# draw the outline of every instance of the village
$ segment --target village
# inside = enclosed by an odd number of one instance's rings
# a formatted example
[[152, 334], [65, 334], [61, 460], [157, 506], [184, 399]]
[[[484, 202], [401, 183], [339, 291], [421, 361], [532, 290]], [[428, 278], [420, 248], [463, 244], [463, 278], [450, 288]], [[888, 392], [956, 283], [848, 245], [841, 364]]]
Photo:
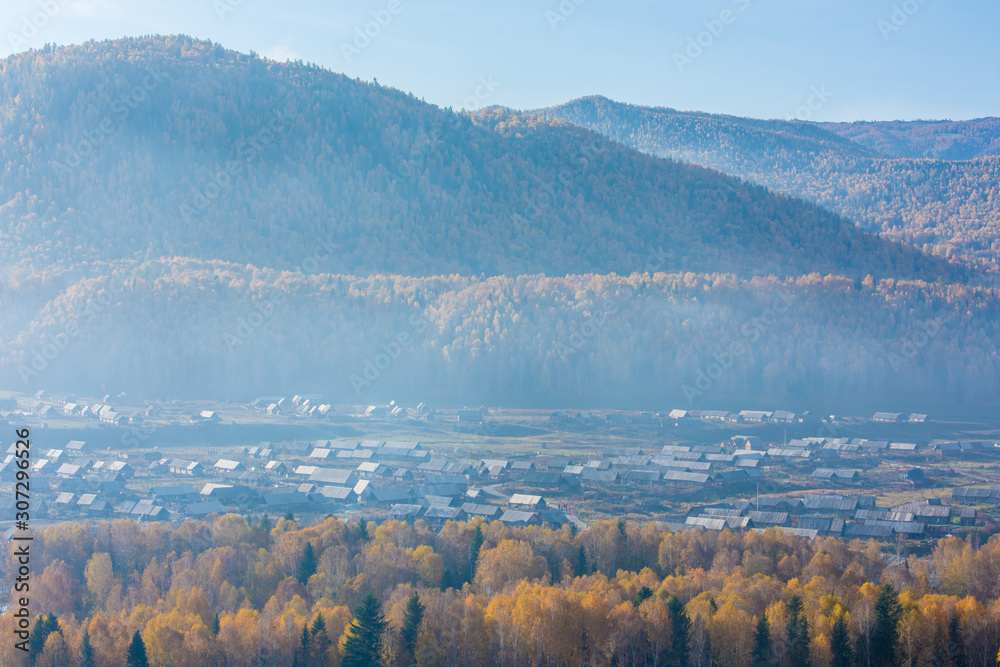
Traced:
[[[905, 544], [912, 552], [943, 535], [992, 534], [1000, 498], [1000, 474], [995, 440], [932, 438], [937, 429], [926, 414], [877, 412], [865, 417], [818, 417], [786, 411], [669, 410], [660, 413], [613, 411], [504, 411], [484, 408], [436, 409], [395, 405], [335, 406], [315, 396], [266, 396], [245, 404], [150, 403], [136, 406], [107, 396], [97, 403], [41, 393], [0, 399], [0, 413], [9, 425], [28, 426], [34, 432], [30, 472], [33, 517], [38, 521], [128, 518], [143, 522], [197, 519], [233, 512], [252, 517], [320, 518], [332, 514], [350, 521], [394, 519], [436, 527], [477, 517], [514, 526], [546, 525], [584, 531], [592, 521], [610, 518], [660, 521], [672, 530], [763, 530], [774, 527], [810, 538], [821, 536]], [[13, 517], [16, 461], [7, 437], [0, 469], [0, 520]], [[242, 441], [257, 433], [295, 433], [294, 439]], [[328, 432], [336, 437], [299, 437], [312, 432]], [[907, 434], [905, 439], [884, 436], [886, 432]]]

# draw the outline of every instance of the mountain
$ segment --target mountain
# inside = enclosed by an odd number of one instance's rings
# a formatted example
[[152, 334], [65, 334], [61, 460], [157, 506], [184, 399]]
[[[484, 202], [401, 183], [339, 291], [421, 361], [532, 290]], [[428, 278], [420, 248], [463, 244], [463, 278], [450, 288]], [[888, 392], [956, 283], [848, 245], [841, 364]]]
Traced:
[[991, 117], [964, 121], [895, 121], [881, 122], [859, 121], [847, 123], [818, 123], [819, 127], [873, 150], [886, 157], [917, 159], [925, 158], [950, 161], [967, 161], [979, 158], [1000, 156], [1000, 118]]
[[830, 273], [936, 279], [961, 275], [961, 270], [856, 229], [851, 223], [819, 207], [773, 193], [704, 168], [648, 156], [574, 127], [494, 109], [472, 118], [426, 104], [412, 96], [299, 63], [276, 63], [185, 37], [147, 37], [19, 53], [0, 62], [1, 135], [0, 140], [0, 236], [15, 241], [1, 245], [0, 263], [11, 266], [80, 268], [84, 263], [180, 256], [281, 268], [298, 266], [318, 240], [338, 248], [324, 270], [338, 273], [428, 275], [619, 273], [648, 270], [651, 258], [663, 250], [659, 270], [733, 271], [742, 275]]
[[600, 97], [588, 97], [534, 113], [541, 118], [558, 119], [587, 128], [646, 153], [708, 166], [789, 195], [816, 202], [868, 228], [940, 256], [960, 257], [996, 271], [1000, 266], [1000, 119], [990, 118], [969, 121], [820, 123], [755, 119], [627, 105]]
[[[994, 405], [1000, 388], [1000, 298], [982, 274], [864, 230], [839, 214], [702, 166], [653, 156], [566, 122], [493, 107], [472, 116], [439, 109], [409, 95], [300, 63], [276, 63], [189, 38], [168, 36], [120, 40], [24, 53], [0, 62], [0, 357], [0, 386], [18, 390], [219, 398], [308, 392], [338, 401], [581, 406], [708, 407], [738, 401], [746, 405], [863, 409]], [[842, 160], [880, 160], [875, 149], [810, 124], [779, 132], [760, 121], [743, 121], [730, 133], [733, 156], [746, 142], [780, 146], [801, 165], [831, 153]]]

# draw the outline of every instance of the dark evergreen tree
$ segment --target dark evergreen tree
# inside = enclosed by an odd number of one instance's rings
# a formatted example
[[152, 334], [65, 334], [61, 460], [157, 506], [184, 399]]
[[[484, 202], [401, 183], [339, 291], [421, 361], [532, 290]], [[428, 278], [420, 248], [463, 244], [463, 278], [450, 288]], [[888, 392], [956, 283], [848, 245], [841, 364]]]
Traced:
[[127, 667], [149, 667], [149, 664], [144, 643], [138, 630], [134, 634], [128, 649], [127, 656]]
[[649, 587], [643, 586], [637, 591], [636, 595], [636, 599], [634, 601], [634, 605], [638, 607], [646, 600], [653, 596], [653, 592]]
[[754, 637], [754, 646], [751, 658], [751, 667], [766, 667], [770, 664], [771, 648], [770, 628], [765, 614], [762, 613], [758, 619]]
[[290, 510], [285, 513], [283, 518], [286, 520], [291, 521], [295, 521], [294, 513]]
[[34, 661], [41, 653], [48, 638], [51, 633], [60, 631], [56, 614], [49, 613], [48, 615], [38, 617], [31, 633], [29, 645], [31, 659]]
[[304, 585], [308, 582], [309, 578], [316, 573], [317, 565], [315, 554], [311, 543], [307, 542], [303, 552], [298, 571], [297, 576], [298, 581]]
[[308, 623], [304, 623], [300, 637], [299, 645], [295, 650], [293, 662], [293, 667], [309, 667], [309, 661], [310, 631], [309, 633]]
[[953, 611], [949, 620], [948, 631], [948, 655], [950, 667], [967, 667], [968, 663], [965, 647], [958, 615]]
[[588, 570], [588, 561], [586, 551], [583, 545], [581, 544], [578, 551], [576, 569], [577, 576], [584, 576], [589, 573]]
[[469, 559], [468, 568], [470, 581], [475, 578], [476, 564], [484, 541], [481, 526], [477, 524], [470, 540], [469, 549]]
[[854, 656], [850, 643], [850, 639], [845, 618], [843, 613], [839, 613], [834, 620], [831, 631], [831, 667], [849, 667], [853, 664]]
[[45, 642], [47, 638], [47, 634], [45, 622], [43, 616], [39, 616], [36, 620], [30, 635], [29, 652], [33, 664], [35, 658], [41, 654]]
[[218, 613], [216, 613], [213, 618], [213, 619], [210, 631], [213, 638], [218, 636], [220, 629], [220, 617]]
[[414, 592], [408, 600], [403, 619], [401, 631], [401, 635], [403, 643], [411, 659], [415, 654], [416, 645], [419, 632], [419, 627], [422, 621], [424, 615], [425, 607], [420, 600], [418, 593]]
[[387, 624], [381, 612], [381, 605], [379, 601], [372, 593], [367, 593], [355, 609], [354, 618], [347, 631], [347, 638], [344, 644], [344, 655], [341, 667], [379, 667], [383, 664], [381, 655], [383, 639], [383, 634]]
[[268, 515], [263, 514], [257, 526], [258, 531], [261, 533], [261, 542], [266, 546], [271, 544], [271, 537], [270, 533], [273, 526]]
[[78, 667], [95, 667], [94, 653], [88, 631], [85, 631], [81, 645], [81, 655], [78, 663]]
[[310, 660], [310, 665], [324, 666], [330, 664], [330, 650], [332, 643], [329, 637], [323, 616], [318, 614], [313, 625], [308, 645], [308, 653]]
[[676, 667], [688, 667], [689, 643], [691, 623], [683, 604], [676, 596], [672, 596], [668, 603], [668, 614], [672, 629], [671, 654], [671, 659]]
[[898, 625], [902, 610], [896, 591], [890, 584], [886, 584], [881, 587], [874, 606], [874, 624], [872, 630], [870, 643], [871, 663], [874, 667], [893, 667], [896, 663], [896, 652], [898, 641]]
[[810, 643], [808, 622], [803, 611], [803, 604], [800, 596], [794, 595], [788, 601], [788, 617], [786, 623], [786, 632], [790, 664], [794, 667], [809, 667], [809, 649]]

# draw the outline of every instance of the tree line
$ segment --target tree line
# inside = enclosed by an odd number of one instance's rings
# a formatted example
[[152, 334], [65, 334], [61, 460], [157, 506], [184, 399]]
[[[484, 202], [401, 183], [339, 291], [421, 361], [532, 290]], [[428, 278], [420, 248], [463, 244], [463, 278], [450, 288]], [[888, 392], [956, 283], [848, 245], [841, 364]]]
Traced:
[[659, 409], [671, 403], [690, 408], [710, 408], [729, 401], [795, 402], [800, 409], [853, 401], [852, 409], [878, 409], [872, 406], [981, 403], [1000, 391], [1000, 303], [995, 289], [944, 283], [810, 274], [793, 279], [738, 277], [732, 274], [652, 271], [627, 275], [527, 276], [483, 278], [449, 275], [425, 278], [385, 275], [366, 277], [270, 270], [224, 263], [178, 259], [109, 265], [109, 277], [83, 278], [55, 271], [42, 280], [16, 274], [0, 285], [7, 303], [34, 303], [38, 309], [11, 307], [0, 325], [0, 377], [7, 386], [84, 393], [105, 386], [137, 395], [190, 395], [193, 387], [211, 396], [313, 392], [343, 403], [403, 401], [560, 405], [625, 403]]

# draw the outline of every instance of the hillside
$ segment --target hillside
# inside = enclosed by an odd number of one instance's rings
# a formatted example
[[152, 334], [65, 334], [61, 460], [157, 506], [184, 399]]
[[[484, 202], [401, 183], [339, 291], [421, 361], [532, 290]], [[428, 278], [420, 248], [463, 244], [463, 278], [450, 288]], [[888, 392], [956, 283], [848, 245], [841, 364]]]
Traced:
[[888, 157], [917, 159], [924, 158], [953, 161], [964, 161], [1000, 155], [1000, 118], [991, 117], [962, 121], [920, 121], [904, 122], [896, 121], [882, 122], [860, 121], [848, 123], [818, 123], [819, 127], [873, 150]]
[[962, 272], [900, 246], [869, 235], [827, 211], [695, 166], [652, 158], [579, 129], [496, 110], [472, 118], [426, 104], [409, 95], [298, 63], [276, 63], [182, 36], [121, 40], [24, 53], [0, 61], [0, 169], [0, 263], [26, 268], [85, 267], [84, 263], [182, 256], [279, 268], [297, 267], [319, 241], [337, 249], [321, 269], [336, 273], [428, 275], [619, 273], [648, 270], [657, 255], [656, 269], [793, 275], [813, 271], [861, 277], [953, 278]]
[[960, 122], [812, 123], [760, 120], [621, 104], [597, 96], [534, 112], [541, 117], [560, 119], [595, 131], [644, 152], [708, 166], [788, 194], [814, 201], [864, 226], [937, 255], [963, 257], [995, 270], [1000, 269], [1000, 121], [991, 118]]
[[866, 411], [874, 405], [899, 408], [991, 405], [1000, 391], [1000, 299], [996, 291], [922, 282], [854, 280], [813, 274], [794, 279], [762, 278], [740, 279], [730, 274], [593, 275], [558, 277], [434, 277], [303, 275], [213, 261], [167, 260], [105, 267], [106, 277], [84, 280], [70, 286], [32, 282], [5, 285], [4, 301], [29, 302], [46, 290], [55, 293], [37, 313], [18, 321], [6, 318], [0, 330], [0, 386], [97, 392], [101, 385], [136, 396], [223, 396], [246, 399], [261, 394], [319, 393], [339, 402], [430, 401], [441, 404], [594, 405], [709, 408], [729, 401], [806, 409], [849, 404]]
[[[140, 396], [234, 397], [310, 390], [340, 401], [431, 400], [442, 404], [637, 405], [659, 408], [667, 401], [706, 407], [728, 400], [794, 403], [802, 408], [860, 402], [981, 405], [1000, 390], [998, 296], [966, 267], [867, 232], [833, 212], [704, 167], [651, 156], [564, 122], [492, 108], [472, 116], [439, 109], [406, 94], [298, 63], [275, 63], [183, 37], [154, 37], [29, 52], [0, 61], [0, 254], [0, 387], [72, 392], [123, 391]], [[732, 145], [781, 139], [802, 165], [833, 153], [846, 160], [874, 160], [875, 151], [808, 124], [783, 134], [758, 121], [745, 121]], [[748, 347], [706, 386], [701, 378], [740, 341]]]

